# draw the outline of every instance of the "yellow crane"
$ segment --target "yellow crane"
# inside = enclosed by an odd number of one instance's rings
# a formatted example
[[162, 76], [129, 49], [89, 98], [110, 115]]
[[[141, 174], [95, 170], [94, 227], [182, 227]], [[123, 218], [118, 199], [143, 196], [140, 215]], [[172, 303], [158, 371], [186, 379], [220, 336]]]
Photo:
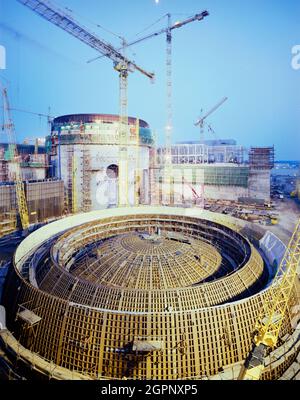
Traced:
[[23, 230], [27, 230], [29, 226], [29, 218], [27, 205], [24, 186], [21, 173], [20, 162], [17, 150], [16, 140], [15, 129], [10, 112], [9, 102], [7, 93], [7, 89], [1, 85], [1, 89], [3, 98], [4, 130], [6, 131], [8, 141], [9, 151], [11, 155], [11, 159], [13, 167], [16, 195], [18, 209], [21, 223]]
[[113, 61], [115, 70], [119, 72], [120, 107], [119, 128], [119, 171], [118, 206], [126, 206], [129, 204], [128, 195], [128, 156], [127, 152], [128, 138], [127, 92], [128, 73], [136, 70], [153, 80], [155, 74], [146, 71], [133, 62], [128, 59], [111, 45], [98, 37], [76, 21], [72, 16], [52, 4], [48, 1], [38, 0], [18, 0], [18, 2], [24, 5], [48, 21], [62, 29], [106, 57]]
[[264, 368], [264, 359], [267, 349], [275, 348], [277, 344], [280, 331], [286, 312], [288, 311], [289, 303], [297, 274], [297, 270], [300, 264], [300, 220], [299, 218], [293, 233], [280, 264], [274, 280], [269, 289], [269, 293], [261, 309], [253, 334], [253, 348], [246, 360], [240, 371], [238, 380], [259, 380]]

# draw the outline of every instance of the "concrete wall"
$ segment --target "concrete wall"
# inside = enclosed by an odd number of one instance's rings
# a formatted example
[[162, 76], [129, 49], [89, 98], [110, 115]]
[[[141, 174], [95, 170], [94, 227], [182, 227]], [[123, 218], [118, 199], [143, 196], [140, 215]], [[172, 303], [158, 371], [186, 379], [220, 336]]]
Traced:
[[[230, 166], [228, 163], [224, 169], [219, 165], [221, 173], [216, 170], [215, 166], [205, 166], [205, 168], [201, 165], [196, 166], [188, 164], [186, 165], [173, 165], [172, 172], [174, 179], [174, 185], [170, 188], [174, 195], [174, 203], [179, 205], [196, 199], [193, 194], [192, 187], [200, 197], [203, 194], [204, 198], [215, 199], [220, 199], [236, 201], [240, 198], [249, 196], [249, 190], [247, 184], [247, 173], [239, 177], [239, 168], [235, 165]], [[162, 169], [154, 168], [151, 171], [151, 194], [152, 204], [161, 204], [162, 194], [164, 190], [169, 193], [168, 185], [164, 184], [164, 174]], [[206, 182], [222, 181], [222, 174], [224, 174], [226, 182], [233, 182], [238, 184], [224, 184], [220, 185], [214, 184], [207, 184]], [[215, 179], [211, 172], [212, 168], [216, 173]]]
[[248, 188], [241, 187], [237, 186], [227, 186], [223, 185], [221, 186], [209, 185], [205, 185], [204, 188], [204, 194], [206, 198], [215, 199], [220, 199], [237, 201], [241, 197], [247, 197], [249, 196], [249, 192]]
[[[62, 216], [64, 209], [64, 194], [62, 181], [54, 180], [45, 180], [47, 181], [27, 182], [25, 184], [25, 191], [30, 223], [42, 222], [49, 219]], [[15, 185], [2, 185], [0, 188], [0, 212], [3, 213], [11, 211], [15, 212], [16, 206], [16, 200]]]
[[[83, 154], [89, 158], [89, 170], [85, 178], [89, 182], [91, 206], [91, 210], [98, 210], [116, 206], [118, 202], [118, 177], [114, 178], [107, 175], [107, 168], [111, 165], [119, 165], [119, 147], [116, 145], [107, 145], [95, 144], [89, 145], [72, 144], [68, 145], [61, 145], [61, 177], [64, 182], [66, 191], [72, 184], [72, 171], [74, 168], [75, 174], [74, 181], [75, 187], [77, 209], [81, 209], [83, 202], [83, 194], [82, 190], [83, 178]], [[135, 175], [137, 168], [137, 158], [138, 160], [141, 178], [141, 202], [147, 204], [149, 201], [148, 187], [149, 153], [149, 148], [145, 146], [139, 146], [138, 152], [135, 146], [128, 146], [128, 185], [129, 205], [135, 205], [135, 192], [136, 188], [135, 181]], [[58, 155], [51, 157], [54, 162], [58, 167]], [[73, 155], [75, 160], [72, 168], [72, 160]], [[59, 174], [57, 166], [55, 175]]]
[[257, 199], [261, 199], [265, 201], [270, 201], [270, 170], [262, 169], [250, 169], [248, 181], [249, 187], [249, 197], [252, 198]]

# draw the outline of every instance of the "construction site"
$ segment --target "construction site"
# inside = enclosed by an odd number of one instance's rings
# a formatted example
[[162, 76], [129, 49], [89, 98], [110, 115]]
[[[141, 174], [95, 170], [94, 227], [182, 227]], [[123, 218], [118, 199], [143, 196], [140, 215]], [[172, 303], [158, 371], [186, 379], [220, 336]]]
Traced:
[[207, 120], [228, 100], [226, 96], [193, 124], [200, 128], [200, 141], [188, 140], [172, 143], [172, 64], [171, 39], [174, 30], [196, 21], [201, 22], [210, 16], [208, 10], [172, 25], [170, 13], [167, 28], [125, 45], [129, 46], [158, 35], [166, 36], [166, 59], [167, 109], [164, 146], [159, 145], [150, 122], [128, 114], [127, 93], [128, 75], [134, 70], [153, 81], [154, 73], [146, 71], [49, 1], [39, 0], [16, 0], [45, 20], [71, 35], [111, 61], [119, 76], [120, 108], [118, 114], [94, 113], [75, 113], [53, 117], [46, 115], [50, 128], [32, 143], [21, 143], [16, 132], [7, 87], [0, 79], [4, 121], [2, 129], [6, 136], [0, 144], [0, 380], [300, 380], [300, 185], [298, 181], [294, 195], [288, 198], [274, 198], [270, 179], [277, 151], [273, 145], [244, 147], [233, 139], [207, 139], [205, 131], [214, 131]]

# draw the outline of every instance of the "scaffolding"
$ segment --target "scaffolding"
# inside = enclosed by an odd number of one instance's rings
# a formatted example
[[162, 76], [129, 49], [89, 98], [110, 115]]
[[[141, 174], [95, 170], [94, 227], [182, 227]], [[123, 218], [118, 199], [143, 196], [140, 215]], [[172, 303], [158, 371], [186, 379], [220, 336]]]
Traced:
[[[73, 229], [63, 233], [67, 224], [62, 221], [60, 229], [63, 234], [55, 244], [55, 248], [51, 246], [51, 235], [40, 239], [42, 247], [48, 246], [45, 257], [53, 250], [51, 268], [41, 259], [34, 264], [36, 283], [39, 289], [34, 288], [22, 277], [17, 281], [17, 271], [12, 273], [10, 290], [4, 293], [4, 303], [12, 320], [15, 313], [10, 302], [12, 294], [19, 293], [18, 302], [34, 301], [30, 309], [41, 306], [41, 310], [37, 313], [41, 318], [39, 331], [32, 351], [50, 360], [57, 365], [78, 373], [84, 371], [95, 380], [105, 376], [115, 379], [127, 378], [140, 379], [183, 379], [187, 377], [198, 378], [205, 372], [208, 376], [217, 374], [219, 369], [243, 360], [251, 345], [251, 332], [262, 303], [269, 294], [268, 289], [262, 290], [266, 278], [264, 262], [257, 251], [238, 233], [214, 222], [200, 217], [189, 217], [183, 209], [169, 213], [163, 209], [153, 208], [146, 211], [133, 209], [130, 215], [117, 215], [118, 210], [107, 210], [97, 222], [85, 215], [79, 227], [78, 220], [73, 222]], [[22, 253], [23, 258], [18, 266], [20, 272], [29, 255]], [[290, 332], [287, 318], [281, 337]], [[79, 258], [86, 249], [86, 262], [78, 263]], [[209, 281], [201, 281], [213, 275], [219, 278]], [[44, 228], [50, 235], [54, 234], [50, 226]], [[152, 233], [161, 230], [158, 241]], [[20, 345], [27, 345], [24, 337]], [[212, 217], [204, 212], [201, 216]], [[232, 301], [238, 298], [244, 301]]]
[[[247, 166], [203, 166], [178, 165], [173, 167], [174, 173], [174, 185], [184, 185], [183, 179], [187, 180], [189, 184], [196, 185], [228, 186], [237, 186], [246, 188], [248, 187], [249, 169]], [[155, 180], [159, 183], [160, 177], [158, 172]]]
[[76, 159], [73, 153], [72, 164], [72, 212], [75, 213], [77, 212], [77, 197], [76, 184], [77, 166]]
[[74, 151], [73, 147], [67, 149], [67, 165], [68, 173], [66, 181], [65, 192], [65, 209], [66, 213], [72, 212], [71, 208], [72, 200], [72, 160]]
[[157, 157], [156, 148], [154, 147], [149, 149], [149, 184], [150, 182], [149, 198], [150, 204], [154, 205], [158, 205], [160, 203], [159, 200], [159, 183], [158, 178], [159, 172], [159, 168], [157, 164]]
[[29, 219], [30, 223], [35, 223], [44, 221], [48, 221], [50, 219], [59, 217], [62, 215], [64, 206], [64, 186], [63, 181], [59, 180], [43, 180], [45, 181], [26, 182], [25, 188], [28, 207], [29, 215]]
[[0, 237], [4, 236], [13, 232], [16, 228], [17, 223], [16, 204], [16, 199], [14, 185], [10, 184], [2, 184], [0, 187]]
[[37, 308], [33, 311], [24, 306], [32, 302], [30, 302], [30, 301], [23, 304], [20, 304], [16, 315], [16, 320], [19, 320], [18, 319], [22, 322], [21, 335], [25, 335], [27, 343], [27, 347], [31, 350], [35, 340], [37, 332], [37, 327], [42, 318], [35, 313], [34, 311], [35, 311], [41, 307]]
[[[172, 145], [171, 151], [172, 157], [172, 164], [201, 164], [224, 163], [229, 163], [242, 164], [244, 161], [244, 147], [239, 145], [231, 144], [223, 144], [219, 143], [211, 145], [196, 142], [194, 143], [180, 143]], [[157, 149], [159, 163], [162, 164], [164, 155], [166, 150], [163, 146]]]
[[[55, 180], [44, 180], [40, 181], [33, 181], [25, 182], [25, 191], [28, 208], [29, 220], [30, 224], [44, 221], [61, 216], [63, 212], [64, 202], [64, 192], [63, 181]], [[9, 182], [4, 184], [0, 185], [0, 237], [8, 234], [14, 231], [17, 227], [17, 210], [15, 185], [11, 182]]]
[[75, 213], [77, 212], [77, 194], [76, 181], [77, 169], [76, 158], [74, 154], [74, 146], [70, 147], [72, 148], [68, 148], [67, 152], [68, 156], [67, 161], [68, 174], [66, 192], [66, 208], [68, 212]]
[[8, 179], [8, 169], [7, 160], [5, 160], [5, 151], [3, 147], [1, 147], [0, 150], [0, 182], [6, 182]]
[[248, 187], [249, 168], [246, 166], [223, 166], [208, 166], [204, 167], [204, 184], [209, 185], [224, 186], [222, 185], [232, 186]]
[[139, 143], [139, 120], [137, 117], [136, 121], [135, 134], [136, 143], [135, 145], [136, 155], [136, 159], [135, 180], [135, 205], [138, 206], [140, 202], [140, 198], [143, 197], [141, 191], [142, 187], [141, 182], [140, 159], [140, 153], [139, 155], [140, 150]]
[[274, 146], [272, 147], [251, 147], [249, 153], [249, 164], [251, 169], [272, 169], [274, 166]]
[[16, 220], [16, 216], [15, 212], [6, 212], [0, 214], [0, 237], [2, 237], [11, 233], [14, 231], [15, 231], [17, 222]]
[[82, 145], [82, 198], [82, 202], [81, 207], [83, 212], [87, 212], [91, 210], [91, 186], [90, 188], [91, 180], [91, 173], [90, 156], [90, 152], [86, 145]]

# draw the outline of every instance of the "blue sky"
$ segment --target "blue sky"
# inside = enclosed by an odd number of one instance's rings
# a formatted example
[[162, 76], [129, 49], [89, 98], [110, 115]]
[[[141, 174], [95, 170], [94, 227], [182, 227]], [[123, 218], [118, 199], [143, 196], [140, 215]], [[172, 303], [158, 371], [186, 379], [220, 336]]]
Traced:
[[[73, 17], [93, 31], [100, 37], [118, 47], [120, 43], [117, 37], [98, 27], [97, 24], [130, 40], [136, 39], [138, 34], [169, 11], [174, 22], [206, 9], [211, 13], [204, 21], [192, 23], [173, 32], [173, 109], [174, 119], [173, 141], [199, 140], [199, 130], [193, 124], [202, 108], [206, 111], [226, 95], [229, 99], [208, 119], [218, 138], [233, 138], [245, 146], [264, 146], [275, 145], [276, 159], [300, 159], [300, 71], [291, 68], [292, 47], [300, 43], [300, 0], [208, 0], [204, 1], [188, 0], [160, 0], [159, 4], [152, 0], [56, 0], [55, 4], [73, 10]], [[112, 67], [112, 62], [106, 58], [87, 64], [97, 53], [57, 27], [38, 16], [15, 0], [0, 0], [0, 43], [7, 48], [7, 67], [0, 74], [8, 83], [11, 107], [47, 114], [49, 105], [53, 116], [74, 113], [118, 113], [118, 76]], [[138, 72], [131, 73], [129, 80], [128, 105], [129, 114], [146, 120], [156, 132], [159, 142], [163, 144], [166, 113], [165, 36], [161, 35], [130, 48], [127, 55], [144, 69], [156, 72], [156, 80], [154, 84]], [[47, 128], [46, 119], [27, 114], [13, 112], [18, 139], [45, 135]], [[141, 34], [150, 33], [166, 26], [165, 18]], [[207, 132], [205, 138], [213, 138]]]

